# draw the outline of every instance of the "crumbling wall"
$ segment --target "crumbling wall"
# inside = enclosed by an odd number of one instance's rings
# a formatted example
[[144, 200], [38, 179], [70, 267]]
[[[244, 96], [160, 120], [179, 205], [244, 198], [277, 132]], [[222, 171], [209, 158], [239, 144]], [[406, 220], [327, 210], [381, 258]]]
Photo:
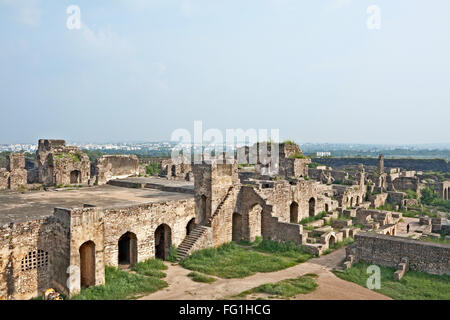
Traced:
[[96, 180], [99, 185], [107, 183], [110, 179], [125, 178], [131, 176], [136, 176], [140, 174], [139, 165], [139, 158], [135, 155], [103, 155], [96, 160], [95, 165], [95, 170]]
[[9, 188], [9, 178], [10, 174], [9, 171], [5, 168], [0, 168], [0, 190], [5, 190]]
[[12, 299], [16, 300], [29, 299], [39, 295], [41, 291], [49, 288], [53, 269], [52, 263], [55, 256], [53, 249], [55, 248], [56, 236], [58, 236], [54, 233], [52, 217], [43, 219], [19, 223], [14, 223], [0, 227], [0, 299]]
[[38, 144], [37, 157], [39, 172], [39, 181], [46, 186], [77, 184], [88, 184], [90, 177], [90, 161], [88, 156], [77, 148], [76, 147], [66, 146], [64, 140], [47, 140], [41, 139]]

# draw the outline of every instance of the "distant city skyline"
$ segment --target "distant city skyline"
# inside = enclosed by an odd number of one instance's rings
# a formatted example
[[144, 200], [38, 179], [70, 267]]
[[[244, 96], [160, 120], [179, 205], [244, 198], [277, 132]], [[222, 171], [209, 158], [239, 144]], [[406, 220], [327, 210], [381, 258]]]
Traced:
[[[0, 0], [0, 109], [1, 115], [0, 144], [35, 143], [41, 138], [102, 143], [117, 141], [168, 141], [173, 131], [181, 127], [192, 131], [194, 120], [202, 120], [206, 128], [228, 129], [278, 128], [282, 139], [290, 139], [300, 143], [386, 144], [401, 145], [450, 143], [450, 93], [448, 89], [450, 69], [450, 43], [448, 39], [450, 2], [446, 0], [427, 2], [416, 0], [331, 0], [302, 2], [291, 0], [208, 1], [204, 0], [113, 0], [105, 2], [86, 1]], [[80, 28], [68, 29], [69, 5], [77, 5], [80, 10]], [[369, 28], [367, 8], [373, 5], [380, 7], [379, 28]]]

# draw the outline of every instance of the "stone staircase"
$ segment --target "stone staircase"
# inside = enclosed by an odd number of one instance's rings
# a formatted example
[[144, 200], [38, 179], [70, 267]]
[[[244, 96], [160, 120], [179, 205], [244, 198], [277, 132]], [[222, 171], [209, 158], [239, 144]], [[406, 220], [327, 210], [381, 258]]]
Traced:
[[177, 261], [179, 261], [186, 257], [191, 253], [192, 249], [197, 241], [207, 232], [208, 228], [208, 227], [201, 225], [196, 225], [189, 235], [185, 237], [185, 238], [179, 246], [177, 250]]
[[225, 202], [229, 197], [232, 193], [234, 188], [234, 186], [231, 186], [228, 190], [226, 195], [221, 202], [220, 202], [215, 211], [208, 220], [207, 223], [208, 226], [211, 226], [211, 224], [215, 216], [219, 213], [223, 206]]

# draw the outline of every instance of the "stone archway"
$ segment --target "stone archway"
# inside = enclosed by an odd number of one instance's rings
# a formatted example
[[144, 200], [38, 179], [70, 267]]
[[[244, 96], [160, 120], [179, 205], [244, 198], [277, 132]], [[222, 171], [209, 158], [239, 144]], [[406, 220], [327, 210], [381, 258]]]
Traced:
[[360, 198], [358, 195], [356, 198], [356, 205], [357, 207], [360, 203]]
[[233, 213], [232, 222], [232, 241], [238, 241], [242, 239], [242, 217], [240, 213], [235, 212]]
[[92, 241], [87, 241], [81, 245], [79, 249], [80, 259], [80, 284], [82, 289], [95, 285], [95, 243]]
[[299, 207], [297, 202], [293, 201], [290, 206], [290, 223], [297, 223], [299, 222], [298, 211]]
[[186, 236], [188, 236], [192, 231], [195, 227], [196, 226], [195, 219], [196, 218], [193, 218], [187, 223], [186, 228]]
[[314, 197], [310, 198], [310, 199], [308, 203], [309, 205], [309, 215], [310, 217], [314, 217], [315, 215], [315, 203], [316, 201]]
[[70, 172], [70, 184], [77, 184], [81, 183], [81, 172], [79, 170], [75, 170]]
[[325, 206], [325, 211], [328, 212], [329, 212], [329, 204], [326, 203]]
[[350, 199], [350, 207], [353, 207], [354, 198], [352, 196]]
[[118, 262], [119, 266], [130, 267], [137, 263], [137, 238], [135, 234], [130, 232], [127, 232], [121, 236], [118, 242]]
[[155, 245], [155, 258], [165, 260], [169, 257], [169, 252], [171, 245], [171, 229], [168, 225], [164, 224], [161, 224], [155, 231], [154, 237]]
[[336, 237], [332, 234], [331, 234], [328, 241], [328, 246], [329, 248], [334, 246], [336, 243]]

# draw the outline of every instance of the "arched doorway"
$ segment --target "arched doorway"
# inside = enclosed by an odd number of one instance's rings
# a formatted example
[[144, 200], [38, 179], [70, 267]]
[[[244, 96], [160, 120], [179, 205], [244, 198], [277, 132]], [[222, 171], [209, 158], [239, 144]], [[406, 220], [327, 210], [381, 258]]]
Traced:
[[290, 222], [293, 223], [297, 223], [299, 222], [298, 211], [298, 207], [299, 207], [297, 202], [293, 201], [290, 206]]
[[95, 243], [91, 241], [87, 241], [81, 245], [79, 249], [80, 259], [80, 284], [82, 289], [95, 285]]
[[329, 239], [329, 248], [333, 247], [336, 243], [336, 239], [334, 235], [331, 235]]
[[157, 259], [161, 259], [163, 260], [167, 259], [169, 255], [169, 251], [171, 244], [171, 228], [167, 225], [165, 224], [161, 224], [155, 231], [154, 237], [155, 241], [155, 256]]
[[134, 265], [137, 261], [137, 238], [135, 234], [130, 232], [127, 232], [121, 236], [118, 242], [118, 260], [119, 266], [126, 267], [130, 267]]
[[70, 183], [72, 184], [76, 184], [81, 183], [81, 172], [77, 170], [75, 170], [70, 172]]
[[313, 198], [310, 198], [309, 203], [309, 215], [310, 217], [314, 217], [315, 215], [315, 198], [311, 197]]
[[359, 205], [360, 201], [360, 197], [358, 196], [357, 195], [356, 201], [356, 205]]
[[233, 213], [232, 222], [232, 241], [238, 241], [242, 239], [242, 217], [240, 213], [235, 212]]
[[325, 211], [328, 212], [329, 212], [329, 204], [325, 204]]
[[390, 232], [388, 230], [385, 235], [390, 235]]
[[186, 227], [186, 234], [187, 236], [191, 233], [194, 228], [196, 224], [195, 223], [195, 218], [192, 218], [188, 223]]
[[352, 196], [350, 199], [350, 207], [353, 207], [353, 202], [354, 200]]

